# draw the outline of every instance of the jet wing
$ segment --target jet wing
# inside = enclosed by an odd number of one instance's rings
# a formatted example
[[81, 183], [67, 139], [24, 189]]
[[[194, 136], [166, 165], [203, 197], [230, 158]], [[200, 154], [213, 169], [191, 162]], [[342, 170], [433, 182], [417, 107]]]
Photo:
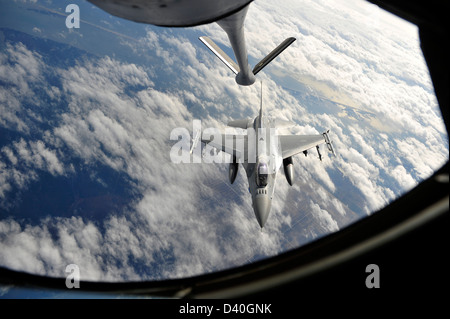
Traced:
[[317, 135], [280, 135], [279, 137], [281, 146], [282, 154], [283, 159], [292, 156], [309, 149], [315, 146], [320, 144], [325, 143], [324, 136], [321, 134]]
[[207, 138], [202, 137], [202, 142], [211, 146], [217, 149], [227, 153], [233, 156], [238, 160], [240, 159], [244, 160], [245, 154], [245, 150], [247, 146], [247, 135], [215, 134]]

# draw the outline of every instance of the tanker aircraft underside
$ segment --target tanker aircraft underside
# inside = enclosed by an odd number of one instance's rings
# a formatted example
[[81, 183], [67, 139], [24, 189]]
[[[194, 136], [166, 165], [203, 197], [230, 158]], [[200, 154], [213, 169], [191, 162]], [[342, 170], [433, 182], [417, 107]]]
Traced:
[[294, 123], [277, 118], [271, 118], [264, 115], [261, 96], [260, 114], [253, 119], [241, 119], [228, 122], [228, 126], [247, 130], [247, 135], [229, 134], [224, 134], [209, 136], [196, 132], [191, 148], [191, 152], [196, 148], [199, 141], [231, 155], [229, 170], [229, 180], [233, 184], [237, 175], [240, 162], [244, 166], [248, 180], [249, 192], [251, 193], [253, 209], [261, 230], [266, 223], [271, 207], [274, 190], [275, 179], [282, 164], [288, 184], [293, 185], [293, 156], [302, 152], [306, 155], [309, 149], [315, 147], [321, 161], [322, 157], [318, 145], [325, 143], [329, 151], [334, 154], [333, 148], [327, 132], [314, 135], [283, 135], [277, 134], [277, 129], [295, 126]]

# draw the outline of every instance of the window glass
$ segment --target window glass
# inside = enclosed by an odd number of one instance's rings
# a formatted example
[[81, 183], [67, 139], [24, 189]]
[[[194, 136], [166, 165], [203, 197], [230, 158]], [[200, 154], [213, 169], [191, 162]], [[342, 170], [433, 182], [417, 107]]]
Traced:
[[226, 33], [215, 23], [189, 28], [164, 28], [138, 23], [115, 17], [85, 1], [74, 1], [79, 9], [79, 29], [67, 10], [68, 1], [0, 1], [0, 265], [11, 269], [55, 277], [65, 277], [66, 265], [77, 264], [82, 280], [105, 281], [156, 280], [192, 276], [238, 266], [284, 252], [336, 231], [384, 207], [428, 177], [448, 160], [448, 138], [420, 46], [417, 27], [394, 16], [365, 1], [282, 1], [258, 0], [250, 4], [245, 23], [245, 33], [250, 66], [254, 66], [288, 36], [297, 40], [255, 77], [264, 82], [264, 112], [268, 115], [295, 122], [289, 132], [297, 134], [319, 134], [328, 130], [337, 156], [330, 155], [321, 145], [322, 163], [315, 149], [294, 156], [294, 186], [287, 184], [281, 168], [277, 174], [271, 211], [262, 234], [254, 215], [245, 173], [240, 169], [233, 185], [228, 180], [228, 164], [203, 163], [195, 153], [189, 163], [174, 163], [169, 156], [175, 141], [169, 139], [174, 129], [193, 135], [194, 120], [200, 120], [202, 129], [214, 127], [223, 132], [229, 120], [254, 118], [258, 113], [260, 90], [258, 84], [242, 88], [235, 83], [234, 74], [198, 40], [198, 36], [209, 35], [228, 55], [233, 56]]
[[267, 185], [268, 173], [268, 168], [266, 163], [259, 163], [257, 168], [256, 181], [258, 186], [260, 187], [264, 187]]

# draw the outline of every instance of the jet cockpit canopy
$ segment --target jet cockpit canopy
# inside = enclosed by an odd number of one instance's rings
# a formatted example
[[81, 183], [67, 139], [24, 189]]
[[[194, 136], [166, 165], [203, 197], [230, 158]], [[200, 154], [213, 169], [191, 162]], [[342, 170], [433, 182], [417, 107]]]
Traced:
[[256, 183], [258, 186], [259, 187], [264, 187], [267, 185], [268, 177], [268, 167], [267, 163], [263, 162], [259, 162], [257, 166], [256, 175]]

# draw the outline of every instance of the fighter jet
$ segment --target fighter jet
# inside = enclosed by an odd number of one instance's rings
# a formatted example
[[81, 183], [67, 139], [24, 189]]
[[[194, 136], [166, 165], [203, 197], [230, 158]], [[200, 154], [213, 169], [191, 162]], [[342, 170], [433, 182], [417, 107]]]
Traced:
[[237, 60], [237, 64], [209, 38], [205, 36], [199, 38], [216, 56], [236, 74], [235, 81], [241, 85], [252, 85], [255, 81], [255, 75], [271, 62], [278, 55], [294, 42], [296, 38], [290, 37], [285, 40], [264, 58], [251, 70], [248, 61], [248, 55], [245, 42], [244, 27], [244, 22], [250, 3], [254, 0], [135, 0], [87, 0], [113, 15], [137, 22], [169, 27], [186, 27], [215, 22], [226, 32]]
[[285, 176], [288, 182], [292, 187], [294, 175], [292, 156], [303, 152], [306, 156], [309, 149], [316, 147], [320, 161], [322, 157], [318, 145], [325, 143], [329, 151], [334, 154], [334, 150], [328, 135], [329, 131], [315, 135], [284, 135], [278, 134], [278, 129], [295, 126], [294, 123], [280, 119], [265, 116], [261, 97], [259, 114], [253, 119], [241, 119], [228, 122], [228, 126], [246, 130], [246, 134], [224, 134], [209, 136], [196, 132], [191, 148], [191, 152], [197, 146], [199, 139], [204, 144], [231, 155], [229, 170], [229, 180], [232, 185], [237, 175], [240, 162], [244, 166], [248, 180], [249, 191], [252, 197], [253, 211], [262, 230], [270, 213], [274, 190], [275, 181], [279, 168], [283, 165]]

